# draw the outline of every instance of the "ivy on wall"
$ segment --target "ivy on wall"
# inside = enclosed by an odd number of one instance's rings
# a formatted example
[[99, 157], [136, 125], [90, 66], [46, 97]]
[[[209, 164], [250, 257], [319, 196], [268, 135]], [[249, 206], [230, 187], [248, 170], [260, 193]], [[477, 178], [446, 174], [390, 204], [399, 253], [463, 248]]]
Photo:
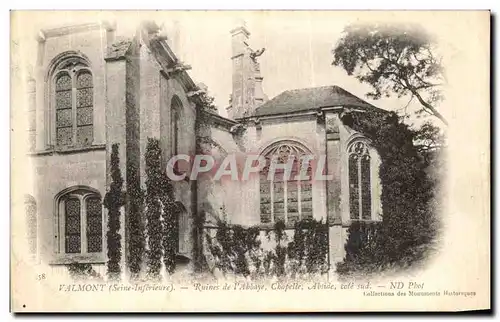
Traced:
[[[209, 154], [214, 146], [214, 143], [211, 137], [210, 125], [209, 123], [210, 113], [216, 114], [218, 113], [217, 108], [214, 103], [214, 98], [209, 95], [205, 92], [201, 92], [197, 97], [196, 105], [197, 107], [197, 113], [195, 123], [195, 136], [196, 145], [195, 150], [197, 155], [204, 154]], [[195, 273], [202, 273], [208, 269], [206, 259], [203, 255], [203, 227], [206, 217], [205, 210], [201, 210], [196, 206], [197, 210], [193, 212], [192, 224], [193, 223], [190, 236], [193, 243], [192, 251], [193, 265]], [[193, 192], [196, 200], [198, 192], [196, 188]]]
[[[231, 275], [254, 279], [268, 278], [274, 276], [281, 278], [287, 277], [296, 278], [325, 274], [328, 270], [328, 228], [326, 224], [312, 219], [305, 219], [296, 223], [293, 229], [293, 236], [290, 242], [286, 227], [283, 221], [276, 222], [273, 228], [266, 230], [264, 234], [260, 234], [262, 230], [258, 225], [246, 228], [239, 225], [229, 225], [222, 221], [214, 228], [209, 229], [205, 235], [207, 254], [214, 264], [214, 268], [220, 271], [224, 276]], [[262, 238], [267, 239], [268, 243], [275, 245], [268, 249], [264, 249]], [[215, 228], [215, 235], [209, 232]]]
[[128, 221], [129, 229], [129, 251], [127, 264], [130, 271], [130, 280], [139, 280], [141, 271], [145, 247], [145, 240], [143, 220], [142, 216], [144, 195], [140, 185], [140, 179], [137, 173], [137, 167], [132, 163], [127, 163], [127, 193], [129, 205]]
[[349, 228], [348, 240], [345, 246], [346, 256], [343, 262], [337, 265], [337, 272], [344, 276], [352, 274], [368, 274], [388, 269], [403, 269], [422, 262], [435, 248], [436, 237], [440, 228], [435, 196], [439, 188], [428, 170], [433, 159], [426, 156], [427, 152], [421, 150], [415, 143], [423, 134], [410, 128], [400, 120], [395, 113], [366, 113], [352, 112], [344, 115], [342, 120], [345, 124], [368, 137], [381, 157], [381, 163], [379, 172], [382, 188], [381, 200], [382, 204], [382, 220], [379, 224], [355, 223]]
[[146, 227], [146, 232], [148, 244], [147, 257], [147, 265], [148, 269], [147, 274], [148, 279], [156, 280], [160, 280], [161, 261], [163, 253], [162, 244], [162, 230], [161, 217], [162, 213], [160, 197], [162, 193], [161, 188], [162, 173], [161, 172], [161, 151], [158, 140], [148, 138], [145, 157], [146, 171], [146, 183], [145, 210], [147, 222]]
[[172, 274], [175, 272], [176, 264], [176, 255], [179, 241], [178, 224], [179, 209], [174, 200], [173, 189], [170, 180], [161, 166], [161, 157], [162, 153], [159, 140], [155, 138], [148, 138], [145, 157], [146, 167], [146, 194], [145, 199], [147, 219], [146, 231], [148, 243], [148, 270], [147, 275], [148, 279], [159, 280], [160, 276], [162, 257], [167, 273]]
[[104, 205], [108, 210], [107, 250], [108, 259], [107, 266], [107, 275], [109, 280], [114, 281], [119, 280], [121, 271], [120, 263], [122, 255], [121, 250], [121, 235], [119, 234], [120, 226], [120, 211], [125, 203], [125, 196], [123, 190], [123, 180], [120, 169], [119, 148], [119, 144], [113, 144], [110, 161], [111, 183], [110, 188], [104, 199]]

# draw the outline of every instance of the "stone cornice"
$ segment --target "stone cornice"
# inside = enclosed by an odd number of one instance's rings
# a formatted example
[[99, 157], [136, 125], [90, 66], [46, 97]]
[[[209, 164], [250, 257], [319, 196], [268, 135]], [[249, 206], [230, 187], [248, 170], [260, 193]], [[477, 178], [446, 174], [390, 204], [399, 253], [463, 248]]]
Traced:
[[209, 121], [211, 124], [220, 126], [228, 131], [234, 126], [239, 124], [239, 123], [233, 120], [224, 117], [217, 114], [206, 111], [202, 111], [202, 112], [206, 118], [207, 117]]
[[37, 36], [38, 41], [44, 41], [48, 38], [62, 36], [75, 33], [88, 31], [101, 29], [101, 27], [110, 28], [106, 25], [103, 25], [99, 23], [85, 23], [87, 24], [82, 24], [65, 26], [54, 28], [42, 29]]
[[69, 154], [86, 152], [91, 151], [97, 151], [102, 150], [103, 152], [106, 148], [106, 144], [101, 144], [99, 145], [94, 145], [83, 147], [60, 148], [53, 148], [45, 150], [28, 152], [28, 156], [44, 156], [58, 154]]
[[314, 116], [322, 118], [328, 113], [336, 113], [351, 112], [355, 111], [360, 112], [367, 113], [371, 112], [352, 106], [327, 106], [319, 108], [302, 111], [285, 113], [278, 114], [266, 115], [252, 116], [241, 118], [236, 119], [237, 122], [248, 123], [248, 122], [253, 123], [257, 118], [260, 122], [270, 120], [282, 120], [283, 122], [287, 122], [291, 119], [299, 119], [308, 116]]
[[263, 116], [257, 116], [259, 117], [254, 116], [236, 119], [237, 122], [246, 123], [261, 123], [267, 121], [289, 122], [289, 121], [294, 119], [315, 118], [317, 115], [317, 110], [311, 110], [307, 111], [304, 111], [292, 113], [287, 113], [275, 115]]
[[179, 64], [180, 62], [174, 53], [168, 45], [162, 38], [163, 37], [152, 36], [149, 41], [149, 44], [151, 51], [162, 68], [163, 70], [163, 74], [169, 77], [175, 77], [179, 81], [180, 81], [186, 92], [196, 91], [198, 89], [195, 83], [186, 71], [189, 70], [190, 65]]

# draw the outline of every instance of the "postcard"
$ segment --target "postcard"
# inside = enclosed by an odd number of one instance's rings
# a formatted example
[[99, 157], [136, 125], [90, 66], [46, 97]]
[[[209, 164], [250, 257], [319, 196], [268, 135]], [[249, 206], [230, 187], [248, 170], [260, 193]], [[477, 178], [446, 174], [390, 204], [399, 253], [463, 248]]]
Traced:
[[462, 311], [491, 309], [490, 230], [490, 11], [160, 11], [11, 11], [11, 311], [24, 312], [333, 312]]

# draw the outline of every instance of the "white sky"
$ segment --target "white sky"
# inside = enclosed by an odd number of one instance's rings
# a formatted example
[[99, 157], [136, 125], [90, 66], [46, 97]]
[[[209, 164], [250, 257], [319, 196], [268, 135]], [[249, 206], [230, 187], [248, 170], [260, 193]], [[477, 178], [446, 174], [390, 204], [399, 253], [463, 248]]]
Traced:
[[[193, 67], [189, 72], [195, 82], [204, 82], [208, 87], [210, 95], [214, 96], [221, 115], [227, 116], [225, 110], [231, 90], [231, 39], [230, 30], [244, 19], [251, 34], [249, 44], [254, 49], [266, 48], [265, 52], [259, 59], [263, 81], [264, 92], [271, 98], [289, 89], [330, 85], [337, 85], [381, 108], [389, 110], [400, 109], [407, 104], [408, 99], [386, 98], [376, 101], [366, 99], [365, 94], [371, 88], [361, 84], [352, 76], [348, 76], [343, 69], [331, 65], [333, 56], [331, 52], [343, 29], [347, 24], [367, 18], [376, 19], [375, 13], [318, 11], [280, 12], [196, 11], [164, 11], [150, 12], [146, 11], [86, 12], [45, 12], [41, 13], [22, 13], [29, 16], [30, 25], [22, 24], [27, 46], [23, 51], [31, 54], [27, 58], [33, 65], [36, 57], [34, 36], [38, 30], [67, 24], [110, 20], [117, 21], [117, 35], [131, 36], [138, 23], [143, 20], [153, 20], [159, 25], [163, 24], [168, 34], [173, 34], [173, 26], [177, 24], [179, 32], [178, 36], [179, 42], [174, 50], [180, 59]], [[431, 26], [439, 21], [427, 21], [426, 26]], [[408, 110], [419, 106], [413, 101]], [[410, 18], [418, 20], [418, 15], [413, 14]], [[404, 15], [400, 15], [399, 19], [405, 20]], [[442, 33], [450, 32], [445, 29]]]

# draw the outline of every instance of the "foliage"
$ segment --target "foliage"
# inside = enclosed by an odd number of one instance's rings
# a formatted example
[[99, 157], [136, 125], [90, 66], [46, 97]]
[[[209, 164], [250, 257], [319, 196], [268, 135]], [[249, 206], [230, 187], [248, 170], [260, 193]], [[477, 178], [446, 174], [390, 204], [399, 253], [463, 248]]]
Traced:
[[[201, 90], [197, 102], [197, 116], [195, 122], [196, 155], [210, 153], [211, 148], [215, 145], [211, 135], [210, 125], [208, 124], [210, 113], [217, 114], [218, 112], [217, 108], [214, 103], [214, 98], [209, 95], [206, 91]], [[193, 243], [193, 264], [195, 272], [199, 273], [203, 272], [207, 265], [205, 259], [202, 254], [203, 243], [202, 232], [205, 219], [205, 215], [204, 211], [200, 211], [193, 214], [193, 223], [191, 235]]]
[[437, 106], [442, 99], [442, 85], [445, 80], [440, 58], [435, 55], [435, 49], [433, 40], [427, 32], [419, 26], [410, 24], [400, 25], [372, 24], [370, 25], [351, 25], [345, 28], [343, 35], [333, 51], [334, 58], [333, 65], [340, 66], [350, 75], [355, 75], [358, 80], [371, 86], [374, 90], [367, 96], [377, 99], [383, 96], [390, 96], [395, 93], [398, 97], [409, 95], [411, 100], [416, 97], [421, 107], [417, 114], [426, 113], [436, 117], [446, 124], [448, 123], [438, 110]]
[[[340, 273], [346, 274], [357, 271], [361, 267], [360, 263], [374, 263], [378, 268], [390, 265], [401, 267], [407, 267], [421, 261], [433, 247], [439, 226], [439, 222], [435, 202], [436, 187], [435, 182], [429, 175], [428, 170], [430, 163], [413, 143], [417, 133], [401, 122], [395, 113], [365, 113], [353, 112], [345, 115], [342, 119], [345, 124], [368, 137], [382, 159], [379, 172], [382, 188], [382, 221], [378, 227], [358, 227], [356, 223], [350, 230], [349, 239], [346, 245], [347, 254], [343, 264], [337, 267]], [[370, 232], [368, 237], [361, 237], [370, 239], [370, 245], [358, 246], [359, 234]], [[364, 270], [369, 271], [373, 266], [364, 266]], [[364, 251], [367, 246], [371, 251]]]
[[163, 237], [162, 242], [164, 258], [163, 257], [164, 263], [167, 273], [173, 274], [176, 268], [176, 256], [178, 248], [179, 237], [178, 224], [180, 212], [180, 205], [174, 201], [174, 194], [172, 186], [168, 177], [163, 173], [163, 178], [160, 183], [162, 192], [161, 197], [161, 201], [163, 210], [162, 215], [162, 227]]
[[127, 194], [129, 201], [129, 216], [128, 220], [129, 230], [129, 247], [128, 266], [131, 274], [130, 278], [133, 280], [137, 280], [139, 278], [142, 266], [143, 256], [145, 248], [145, 243], [144, 228], [142, 216], [142, 210], [144, 197], [143, 192], [140, 186], [140, 180], [136, 165], [130, 161], [127, 165]]
[[[288, 277], [294, 278], [326, 273], [328, 269], [328, 232], [326, 224], [310, 219], [306, 219], [296, 223], [293, 229], [293, 239], [289, 242], [284, 221], [277, 221], [272, 229], [266, 230], [265, 237], [260, 234], [261, 228], [257, 226], [245, 228], [239, 225], [229, 225], [223, 221], [217, 225], [214, 238], [206, 233], [207, 251], [213, 259], [216, 268], [220, 270], [224, 276], [231, 274], [247, 278], [256, 279], [275, 276], [279, 278]], [[273, 245], [269, 250], [262, 246], [262, 237], [267, 238], [268, 244]]]
[[292, 265], [292, 274], [294, 275], [308, 273], [306, 274], [326, 273], [328, 266], [327, 255], [328, 257], [328, 227], [326, 224], [310, 219], [306, 219], [295, 223], [293, 241], [288, 244], [288, 255], [293, 264]]
[[206, 92], [204, 90], [199, 96], [200, 102], [199, 106], [203, 109], [210, 112], [214, 113], [218, 113], [218, 110], [214, 103], [215, 99]]
[[218, 226], [214, 240], [207, 234], [206, 234], [208, 249], [215, 259], [217, 268], [219, 268], [223, 274], [232, 273], [245, 276], [245, 277], [250, 275], [250, 270], [247, 258], [247, 255], [252, 257], [252, 253], [260, 246], [260, 242], [257, 239], [260, 230], [253, 228], [246, 229], [239, 225], [237, 225], [230, 227], [226, 222], [221, 222]]
[[348, 238], [345, 245], [346, 256], [343, 262], [337, 264], [337, 273], [340, 275], [347, 275], [354, 272], [373, 272], [383, 265], [384, 255], [377, 243], [380, 238], [377, 234], [381, 231], [381, 222], [367, 222], [353, 221], [348, 229]]
[[77, 280], [75, 281], [82, 280], [91, 280], [102, 281], [102, 276], [96, 272], [93, 268], [91, 264], [87, 263], [79, 263], [75, 262], [68, 265], [67, 264], [68, 271], [72, 279]]
[[145, 158], [146, 168], [146, 183], [145, 210], [147, 218], [146, 228], [148, 245], [148, 263], [147, 261], [148, 270], [147, 275], [149, 279], [158, 280], [160, 279], [161, 262], [163, 250], [162, 249], [162, 236], [161, 213], [162, 212], [160, 200], [162, 175], [161, 170], [161, 150], [159, 146], [159, 141], [149, 138], [148, 139]]
[[107, 263], [107, 273], [109, 280], [119, 280], [121, 271], [120, 263], [122, 254], [121, 251], [121, 235], [119, 234], [120, 228], [120, 210], [125, 203], [125, 198], [123, 190], [123, 180], [120, 169], [119, 148], [119, 144], [113, 144], [110, 163], [111, 181], [109, 192], [105, 195], [104, 205], [108, 210], [107, 253], [109, 259]]
[[176, 265], [176, 257], [178, 241], [178, 225], [179, 207], [174, 200], [173, 188], [169, 179], [165, 172], [161, 167], [161, 155], [162, 153], [159, 140], [154, 138], [148, 138], [148, 142], [145, 155], [146, 163], [146, 174], [147, 178], [146, 183], [146, 206], [147, 220], [148, 250], [148, 278], [156, 280], [160, 278], [161, 265], [162, 257], [167, 272], [170, 274], [174, 273]]

